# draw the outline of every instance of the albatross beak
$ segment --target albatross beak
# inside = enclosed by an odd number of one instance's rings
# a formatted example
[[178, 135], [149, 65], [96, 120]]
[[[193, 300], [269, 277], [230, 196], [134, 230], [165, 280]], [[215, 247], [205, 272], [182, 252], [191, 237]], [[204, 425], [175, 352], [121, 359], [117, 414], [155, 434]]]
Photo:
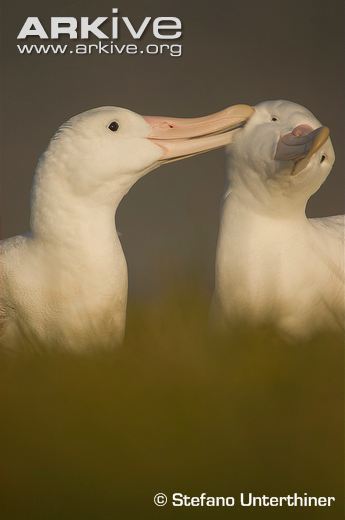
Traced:
[[328, 127], [322, 126], [314, 130], [308, 125], [299, 125], [291, 132], [282, 136], [278, 142], [274, 159], [282, 161], [295, 161], [295, 166], [292, 172], [293, 175], [295, 175], [304, 169], [307, 165], [312, 157], [328, 139], [330, 133]]
[[163, 155], [161, 161], [166, 162], [174, 161], [224, 146], [230, 143], [232, 139], [231, 132], [245, 123], [253, 113], [254, 109], [247, 105], [234, 105], [212, 115], [196, 118], [174, 118], [155, 116], [145, 116], [144, 118], [151, 127], [151, 132], [148, 137], [153, 142], [163, 149]]

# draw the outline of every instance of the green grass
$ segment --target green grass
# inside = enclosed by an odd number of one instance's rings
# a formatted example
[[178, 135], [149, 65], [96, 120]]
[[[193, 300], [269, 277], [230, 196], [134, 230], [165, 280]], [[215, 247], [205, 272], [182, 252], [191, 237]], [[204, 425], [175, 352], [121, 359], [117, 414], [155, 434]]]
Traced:
[[[128, 333], [124, 346], [114, 352], [94, 352], [81, 356], [46, 348], [9, 357], [2, 355], [0, 366], [0, 520], [91, 520], [159, 518], [342, 518], [343, 484], [343, 414], [344, 401], [343, 382], [344, 338], [326, 334], [299, 345], [284, 341], [269, 327], [254, 330], [238, 325], [224, 338], [211, 337], [207, 331], [206, 299], [194, 294], [170, 297], [164, 302], [132, 306], [128, 322]], [[155, 493], [164, 492], [168, 495], [175, 491], [197, 496], [204, 491], [211, 495], [238, 495], [241, 491], [284, 496], [294, 492], [337, 497], [336, 507], [330, 509], [245, 509], [215, 510], [156, 508], [151, 501]]]

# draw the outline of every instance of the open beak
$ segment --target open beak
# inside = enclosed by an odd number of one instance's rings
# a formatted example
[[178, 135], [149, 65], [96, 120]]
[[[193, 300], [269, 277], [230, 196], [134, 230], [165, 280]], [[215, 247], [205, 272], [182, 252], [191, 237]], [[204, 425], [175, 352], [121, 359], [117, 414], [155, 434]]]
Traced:
[[174, 161], [198, 154], [227, 145], [232, 141], [232, 131], [241, 126], [248, 120], [255, 110], [247, 105], [234, 105], [212, 115], [196, 118], [174, 118], [155, 116], [145, 116], [144, 118], [151, 127], [151, 132], [147, 137], [163, 149], [163, 154], [161, 160], [163, 162], [169, 162]]
[[328, 127], [322, 126], [314, 130], [308, 125], [298, 125], [293, 131], [282, 136], [278, 142], [274, 159], [281, 161], [294, 161], [295, 165], [292, 172], [292, 175], [296, 175], [306, 167], [312, 157], [328, 139], [330, 133]]

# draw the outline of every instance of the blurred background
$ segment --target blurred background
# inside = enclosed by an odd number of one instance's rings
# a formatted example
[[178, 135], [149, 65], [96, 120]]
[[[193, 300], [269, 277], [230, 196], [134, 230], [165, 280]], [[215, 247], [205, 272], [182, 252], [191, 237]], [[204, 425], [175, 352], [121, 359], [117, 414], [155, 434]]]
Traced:
[[[251, 1], [217, 0], [213, 2], [147, 0], [143, 2], [99, 0], [95, 2], [80, 0], [52, 2], [37, 0], [26, 2], [4, 0], [2, 4], [1, 121], [1, 217], [3, 238], [26, 231], [29, 225], [30, 191], [35, 166], [56, 128], [73, 114], [102, 105], [123, 106], [143, 114], [182, 116], [196, 116], [210, 113], [235, 103], [255, 104], [261, 100], [285, 98], [307, 106], [324, 124], [329, 126], [336, 153], [336, 164], [326, 183], [308, 204], [308, 214], [316, 217], [344, 212], [344, 36], [342, 0], [291, 0], [287, 2], [272, 0]], [[121, 204], [116, 219], [129, 267], [130, 302], [142, 296], [160, 296], [175, 277], [197, 273], [201, 284], [208, 292], [212, 287], [219, 214], [225, 182], [225, 159], [223, 150], [170, 165], [152, 173], [136, 184]], [[16, 48], [16, 37], [27, 16], [38, 16], [46, 27], [51, 16], [111, 16], [113, 7], [118, 7], [118, 16], [128, 16], [135, 26], [139, 26], [145, 16], [178, 16], [183, 22], [183, 57], [93, 55], [89, 56], [63, 55], [19, 55]], [[142, 42], [152, 42], [151, 32], [147, 31]], [[120, 42], [132, 42], [124, 35]]]

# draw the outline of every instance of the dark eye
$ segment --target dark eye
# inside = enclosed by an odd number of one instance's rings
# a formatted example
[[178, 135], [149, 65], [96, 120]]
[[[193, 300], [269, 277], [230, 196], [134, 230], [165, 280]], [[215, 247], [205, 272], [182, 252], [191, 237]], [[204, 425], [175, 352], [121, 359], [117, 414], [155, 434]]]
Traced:
[[108, 127], [111, 131], [116, 132], [119, 128], [119, 124], [115, 121], [113, 121], [113, 123], [112, 121]]
[[271, 121], [275, 121], [273, 122], [278, 121], [278, 118], [276, 116], [272, 116], [271, 119]]
[[326, 157], [323, 153], [321, 157], [320, 163], [324, 163], [323, 162], [326, 158]]

